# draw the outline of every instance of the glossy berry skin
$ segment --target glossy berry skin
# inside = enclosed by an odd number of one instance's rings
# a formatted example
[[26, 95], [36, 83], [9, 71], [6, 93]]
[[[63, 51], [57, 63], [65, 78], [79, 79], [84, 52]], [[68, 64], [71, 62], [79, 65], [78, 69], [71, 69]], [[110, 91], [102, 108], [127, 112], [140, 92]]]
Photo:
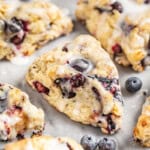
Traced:
[[115, 140], [107, 138], [103, 137], [105, 138], [100, 139], [99, 144], [98, 142], [97, 149], [95, 150], [116, 150], [116, 144]]
[[113, 11], [114, 9], [119, 11], [121, 14], [123, 11], [123, 7], [121, 3], [116, 1], [117, 2], [115, 2], [112, 4], [111, 4]]
[[127, 91], [132, 93], [136, 92], [140, 90], [142, 86], [142, 82], [139, 78], [135, 77], [131, 77], [129, 78], [128, 78], [125, 84]]
[[94, 137], [87, 135], [86, 135], [81, 138], [81, 142], [80, 142], [84, 150], [96, 150], [97, 145], [98, 143]]

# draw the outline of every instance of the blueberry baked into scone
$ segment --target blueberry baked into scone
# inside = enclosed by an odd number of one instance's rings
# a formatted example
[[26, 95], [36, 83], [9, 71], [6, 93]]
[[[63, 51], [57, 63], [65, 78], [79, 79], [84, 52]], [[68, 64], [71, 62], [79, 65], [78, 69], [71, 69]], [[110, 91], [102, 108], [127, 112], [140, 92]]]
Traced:
[[146, 67], [146, 66], [150, 65], [150, 55], [148, 49], [150, 49], [150, 6], [148, 2], [144, 4], [139, 5], [136, 1], [128, 0], [121, 0], [117, 1], [109, 0], [79, 0], [76, 12], [77, 19], [84, 23], [89, 32], [98, 39], [101, 43], [103, 48], [107, 50], [107, 51], [116, 62], [124, 66], [131, 66], [136, 71], [143, 71]]
[[7, 84], [0, 84], [0, 140], [4, 141], [11, 140], [15, 139], [18, 135], [18, 137], [21, 136], [23, 137], [25, 132], [28, 130], [29, 131], [31, 131], [36, 134], [42, 132], [44, 128], [44, 112], [40, 109], [31, 104], [29, 98], [27, 94], [16, 88], [11, 85]]
[[138, 121], [135, 128], [134, 129], [134, 133], [133, 131], [134, 138], [137, 142], [146, 147], [150, 147], [150, 98], [149, 96], [146, 100], [146, 101], [143, 106], [141, 115], [139, 116]]
[[73, 25], [71, 19], [64, 14], [58, 7], [51, 3], [45, 0], [36, 0], [28, 2], [21, 3], [21, 1], [19, 4], [7, 2], [0, 0], [1, 5], [0, 6], [0, 59], [9, 59], [9, 60], [15, 57], [16, 56], [26, 56], [30, 55], [43, 45], [47, 43], [47, 42], [55, 39], [63, 35], [65, 35], [72, 31]]
[[53, 50], [48, 52], [36, 59], [34, 63], [30, 67], [26, 76], [26, 80], [30, 85], [34, 89], [41, 93], [48, 102], [59, 111], [62, 112], [68, 116], [73, 120], [85, 124], [89, 124], [101, 128], [102, 132], [109, 134], [113, 134], [121, 127], [122, 113], [122, 99], [119, 82], [117, 69], [111, 60], [109, 55], [102, 49], [100, 43], [96, 39], [89, 35], [81, 35], [75, 39], [71, 42], [66, 44], [63, 46], [59, 46]]
[[79, 144], [75, 141], [69, 138], [61, 137], [57, 137], [53, 138], [55, 137], [45, 136], [39, 136], [37, 137], [29, 138], [25, 139], [12, 143], [6, 145], [4, 149], [5, 150], [11, 150], [9, 149], [14, 150], [83, 150], [83, 149], [80, 144]]

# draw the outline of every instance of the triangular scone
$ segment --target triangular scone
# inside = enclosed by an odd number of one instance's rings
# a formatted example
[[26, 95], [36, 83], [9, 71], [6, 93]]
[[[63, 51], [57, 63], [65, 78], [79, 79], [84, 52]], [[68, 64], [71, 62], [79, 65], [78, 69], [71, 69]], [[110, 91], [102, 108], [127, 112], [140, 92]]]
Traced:
[[117, 131], [121, 126], [122, 114], [122, 98], [120, 90], [118, 73], [116, 68], [109, 56], [101, 47], [100, 43], [96, 39], [91, 36], [87, 35], [81, 35], [71, 42], [64, 45], [65, 46], [60, 46], [36, 59], [34, 63], [30, 67], [26, 76], [27, 82], [35, 89], [40, 93], [42, 93], [45, 99], [54, 107], [61, 112], [65, 113], [68, 116], [73, 120], [82, 123], [100, 127], [103, 132], [108, 134], [112, 134]]
[[33, 105], [30, 102], [28, 95], [20, 90], [8, 84], [0, 84], [0, 140], [2, 140], [4, 141], [13, 139], [20, 135], [23, 136], [26, 131], [29, 130], [36, 133], [37, 132], [42, 132], [44, 127], [44, 112], [40, 109], [37, 108]]
[[9, 2], [1, 0], [0, 1], [1, 5], [0, 6], [0, 59], [11, 59], [16, 56], [28, 56], [30, 55], [38, 49], [49, 41], [53, 40], [63, 35], [65, 35], [72, 31], [73, 25], [71, 19], [72, 18], [67, 17], [57, 6], [51, 3], [47, 0], [35, 0], [27, 2], [22, 2], [18, 0], [14, 2]]
[[134, 138], [134, 139], [142, 145], [148, 147], [150, 147], [150, 98], [149, 96], [146, 100], [146, 101], [143, 106], [141, 115], [139, 116], [138, 121], [135, 128], [134, 129], [134, 134], [133, 132]]
[[[126, 66], [131, 66], [136, 71], [143, 71], [146, 66], [150, 65], [148, 48], [150, 50], [150, 24], [149, 20], [150, 16], [150, 6], [145, 4], [139, 5], [136, 1], [128, 0], [123, 1], [111, 0], [79, 0], [77, 8], [76, 13], [77, 18], [84, 23], [90, 33], [94, 36], [100, 41], [102, 45], [114, 59], [117, 63]], [[131, 8], [136, 8], [134, 9]]]
[[83, 149], [80, 144], [79, 144], [75, 141], [69, 138], [61, 137], [53, 138], [55, 137], [45, 136], [40, 136], [36, 137], [30, 138], [25, 139], [12, 143], [6, 145], [4, 149], [5, 150], [11, 150], [9, 149], [14, 150], [83, 150]]

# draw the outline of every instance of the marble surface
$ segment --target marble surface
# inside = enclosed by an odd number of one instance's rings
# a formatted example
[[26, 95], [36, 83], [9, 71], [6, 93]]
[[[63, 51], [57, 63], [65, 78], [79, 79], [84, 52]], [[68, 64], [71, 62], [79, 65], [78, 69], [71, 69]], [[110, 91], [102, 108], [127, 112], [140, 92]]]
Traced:
[[[48, 44], [42, 48], [29, 58], [29, 62], [25, 65], [19, 65], [13, 64], [7, 61], [0, 61], [0, 82], [6, 82], [11, 84], [19, 88], [28, 93], [33, 104], [40, 107], [44, 109], [46, 116], [46, 126], [44, 134], [55, 136], [67, 136], [71, 137], [75, 139], [79, 142], [81, 137], [86, 134], [93, 135], [97, 137], [104, 136], [106, 135], [101, 134], [100, 129], [89, 126], [84, 125], [72, 121], [64, 115], [58, 112], [53, 108], [45, 101], [41, 95], [31, 89], [25, 82], [24, 77], [29, 65], [31, 64], [36, 57], [52, 49], [58, 45], [70, 40], [74, 39], [77, 35], [88, 33], [82, 25], [76, 21], [75, 22], [75, 27], [73, 32], [69, 35], [65, 37], [62, 37]], [[118, 150], [144, 150], [147, 148], [142, 148], [133, 141], [132, 134], [133, 128], [137, 120], [137, 118], [140, 113], [142, 105], [144, 102], [145, 98], [143, 95], [144, 90], [150, 91], [150, 78], [149, 76], [150, 72], [150, 68], [141, 73], [137, 73], [129, 68], [124, 68], [117, 65], [119, 71], [122, 90], [124, 101], [124, 111], [123, 126], [121, 130], [111, 137], [116, 138], [118, 145]], [[135, 94], [129, 94], [124, 88], [124, 84], [126, 79], [131, 76], [135, 76], [140, 77], [143, 83], [143, 86], [141, 90]], [[75, 20], [74, 13], [75, 8], [76, 4], [76, 0], [50, 0], [59, 6], [67, 13], [69, 8], [69, 15]], [[2, 145], [5, 143], [1, 143], [1, 147]]]

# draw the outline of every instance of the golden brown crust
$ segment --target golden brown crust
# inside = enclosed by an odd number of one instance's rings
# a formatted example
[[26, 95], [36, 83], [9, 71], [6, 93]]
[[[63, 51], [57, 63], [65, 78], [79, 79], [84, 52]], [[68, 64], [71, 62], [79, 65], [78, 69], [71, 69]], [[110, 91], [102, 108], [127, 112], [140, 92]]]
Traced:
[[[119, 1], [121, 3], [117, 5], [119, 5], [123, 7], [124, 8], [117, 9], [113, 9], [112, 11], [111, 7], [115, 2], [113, 4], [111, 0], [89, 0], [85, 1], [83, 0], [79, 0], [78, 5], [76, 12], [77, 19], [80, 20], [85, 23], [85, 25], [91, 34], [97, 38], [101, 43], [104, 48], [108, 51], [110, 55], [118, 64], [122, 64], [123, 66], [127, 66], [131, 65], [134, 70], [137, 71], [143, 71], [145, 67], [148, 64], [144, 63], [143, 63], [148, 56], [147, 53], [147, 49], [149, 41], [150, 27], [149, 19], [150, 17], [150, 10], [148, 5], [143, 8], [143, 13], [139, 13], [139, 14], [135, 12], [135, 14], [125, 13], [129, 9], [124, 7], [128, 7], [123, 2]], [[135, 4], [135, 6], [139, 8], [143, 6]], [[128, 0], [130, 1], [129, 5], [133, 5], [131, 1], [132, 0]], [[131, 11], [130, 9], [129, 12]]]
[[[0, 59], [5, 59], [3, 58], [11, 59], [15, 56], [29, 56], [42, 46], [46, 44], [46, 43], [55, 39], [63, 35], [65, 35], [71, 32], [73, 27], [73, 26], [72, 22], [70, 18], [64, 15], [64, 14], [58, 7], [51, 3], [45, 0], [39, 1], [41, 0], [36, 0], [26, 3], [22, 3], [18, 4], [18, 8], [16, 3], [7, 3], [3, 1], [2, 6], [0, 6], [0, 21], [5, 21], [5, 26], [0, 23], [0, 55]], [[6, 26], [6, 24], [12, 23], [19, 28], [22, 27], [19, 31], [11, 33], [12, 31], [11, 32], [7, 32], [9, 26]], [[10, 10], [14, 7], [14, 11], [10, 13]], [[20, 22], [20, 26], [15, 22]], [[14, 22], [11, 20], [15, 20]], [[1, 28], [3, 26], [5, 27]]]
[[145, 104], [143, 105], [142, 114], [139, 116], [138, 121], [135, 128], [134, 129], [133, 136], [134, 134], [134, 139], [142, 145], [146, 147], [150, 147], [150, 98], [149, 96], [146, 100]]
[[24, 139], [20, 141], [12, 143], [6, 145], [4, 150], [33, 150], [31, 149], [38, 150], [48, 150], [46, 149], [53, 150], [57, 149], [66, 150], [83, 150], [83, 149], [78, 143], [73, 140], [69, 138], [65, 138], [61, 137], [55, 138], [48, 136], [41, 136], [39, 137], [35, 137], [28, 139]]
[[20, 90], [8, 84], [0, 84], [0, 97], [1, 101], [0, 112], [0, 140], [10, 140], [15, 139], [17, 135], [22, 134], [22, 135], [28, 130], [30, 130], [34, 132], [42, 132], [44, 127], [44, 113], [42, 109], [39, 109], [30, 103], [30, 101], [28, 95]]

